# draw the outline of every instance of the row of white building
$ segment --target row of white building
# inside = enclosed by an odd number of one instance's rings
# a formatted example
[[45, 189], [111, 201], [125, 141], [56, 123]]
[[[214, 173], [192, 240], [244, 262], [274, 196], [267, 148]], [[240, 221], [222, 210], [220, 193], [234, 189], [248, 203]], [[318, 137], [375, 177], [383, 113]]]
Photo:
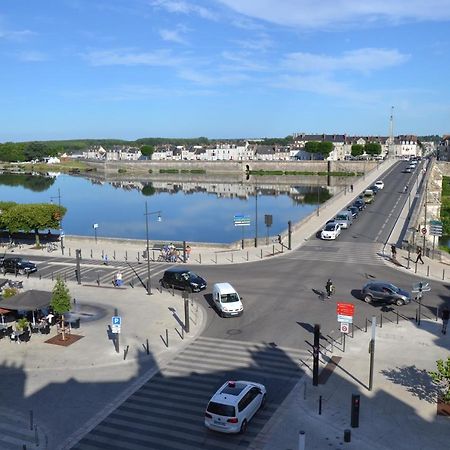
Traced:
[[[329, 142], [333, 143], [333, 149], [326, 159], [331, 160], [340, 160], [351, 159], [351, 149], [354, 144], [364, 145], [368, 143], [379, 143], [381, 147], [381, 156], [391, 155], [399, 157], [422, 156], [421, 149], [416, 136], [410, 135], [403, 135], [392, 138], [386, 137], [365, 136], [329, 135], [325, 134], [317, 135], [310, 135], [298, 133], [293, 136], [293, 143], [287, 146], [277, 145], [266, 145], [258, 141], [244, 141], [240, 143], [219, 143], [212, 146], [177, 146], [169, 144], [160, 145], [156, 147], [151, 159], [157, 161], [173, 160], [178, 161], [245, 161], [256, 160], [277, 161], [323, 159], [323, 155], [310, 153], [305, 151], [305, 144], [312, 141], [321, 142]], [[83, 153], [83, 157], [89, 159], [96, 159], [110, 161], [147, 159], [142, 154], [139, 147], [127, 146], [115, 146], [109, 149], [99, 146], [92, 146]]]

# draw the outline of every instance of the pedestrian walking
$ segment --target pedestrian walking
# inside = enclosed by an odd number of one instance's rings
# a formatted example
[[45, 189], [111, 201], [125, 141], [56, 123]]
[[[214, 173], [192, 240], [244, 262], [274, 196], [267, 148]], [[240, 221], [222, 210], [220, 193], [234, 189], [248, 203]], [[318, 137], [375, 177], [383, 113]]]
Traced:
[[424, 262], [422, 258], [422, 252], [421, 247], [418, 247], [417, 250], [417, 257], [415, 263], [417, 264], [419, 260], [423, 265], [424, 263]]
[[332, 279], [328, 279], [328, 280], [325, 287], [326, 287], [327, 297], [328, 299], [334, 292], [334, 286], [331, 280]]
[[391, 245], [392, 260], [393, 258], [395, 261], [396, 257], [396, 247], [395, 245]]
[[103, 264], [105, 265], [108, 265], [108, 257], [106, 253], [104, 256]]
[[442, 310], [441, 314], [442, 322], [442, 334], [446, 334], [448, 322], [450, 317], [450, 312], [447, 306], [445, 305]]

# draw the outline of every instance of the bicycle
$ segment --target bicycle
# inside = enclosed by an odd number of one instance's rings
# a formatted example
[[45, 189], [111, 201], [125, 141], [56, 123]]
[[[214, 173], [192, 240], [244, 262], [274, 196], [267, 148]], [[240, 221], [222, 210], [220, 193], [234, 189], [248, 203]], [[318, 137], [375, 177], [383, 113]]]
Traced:
[[53, 243], [49, 243], [47, 246], [47, 252], [49, 252], [49, 253], [57, 250], [58, 248], [57, 244]]

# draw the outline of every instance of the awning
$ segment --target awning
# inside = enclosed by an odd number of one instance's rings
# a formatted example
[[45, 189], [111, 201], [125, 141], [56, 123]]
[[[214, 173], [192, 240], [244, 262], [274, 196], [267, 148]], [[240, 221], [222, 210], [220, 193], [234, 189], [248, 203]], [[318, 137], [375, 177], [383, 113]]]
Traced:
[[18, 310], [31, 311], [41, 309], [50, 306], [52, 293], [48, 291], [34, 290], [29, 290], [24, 292], [5, 299], [0, 299], [0, 308], [11, 310]]

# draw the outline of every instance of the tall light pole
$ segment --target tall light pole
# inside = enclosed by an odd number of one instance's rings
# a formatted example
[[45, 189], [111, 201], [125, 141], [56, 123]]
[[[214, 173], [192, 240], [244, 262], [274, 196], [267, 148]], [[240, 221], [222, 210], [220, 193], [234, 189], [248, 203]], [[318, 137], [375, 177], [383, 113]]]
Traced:
[[145, 203], [145, 214], [144, 214], [146, 218], [146, 242], [147, 264], [147, 281], [146, 285], [147, 295], [151, 295], [150, 269], [150, 265], [149, 244], [149, 231], [148, 216], [156, 214], [158, 215], [158, 221], [161, 221], [161, 212], [160, 210], [152, 212], [148, 212], [147, 200]]
[[58, 188], [58, 195], [56, 196], [50, 197], [51, 203], [53, 203], [53, 199], [58, 199], [58, 205], [60, 217], [59, 220], [60, 235], [61, 251], [63, 256], [64, 254], [64, 233], [62, 227], [62, 223], [61, 204], [61, 199], [60, 188]]
[[257, 247], [258, 245], [258, 186], [256, 182], [255, 199], [255, 237], [254, 246]]

